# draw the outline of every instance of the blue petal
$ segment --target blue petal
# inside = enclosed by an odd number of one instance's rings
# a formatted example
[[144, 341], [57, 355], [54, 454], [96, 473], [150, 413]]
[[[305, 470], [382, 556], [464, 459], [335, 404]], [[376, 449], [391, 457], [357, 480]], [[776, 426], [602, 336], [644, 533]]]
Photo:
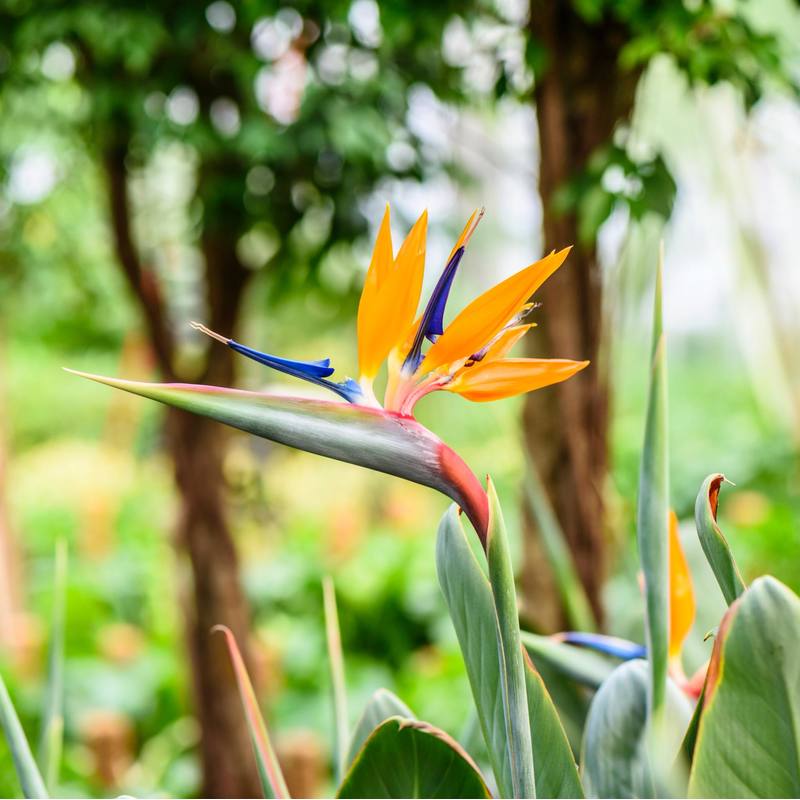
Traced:
[[408, 372], [414, 372], [422, 361], [422, 346], [426, 338], [434, 343], [443, 332], [443, 318], [446, 305], [455, 275], [465, 251], [463, 246], [458, 248], [447, 264], [435, 286], [423, 314], [411, 348], [403, 364], [403, 369]]
[[425, 314], [430, 308], [430, 314], [426, 324], [425, 315], [423, 318], [421, 327], [424, 327], [424, 336], [434, 343], [443, 332], [443, 320], [445, 308], [456, 272], [465, 251], [464, 247], [460, 247], [453, 256], [440, 277], [430, 299]]
[[340, 383], [325, 379], [334, 373], [328, 358], [314, 361], [300, 361], [282, 358], [255, 350], [230, 339], [227, 345], [237, 352], [262, 364], [288, 375], [303, 379], [332, 391], [350, 403], [359, 403], [363, 396], [361, 388], [357, 382], [350, 378]]
[[228, 345], [235, 351], [269, 367], [300, 377], [310, 377], [323, 378], [328, 377], [334, 373], [334, 369], [330, 367], [330, 358], [312, 361], [300, 361], [283, 358], [258, 351], [231, 340]]
[[556, 635], [559, 640], [570, 644], [586, 647], [612, 656], [622, 660], [628, 660], [646, 657], [646, 650], [645, 646], [618, 637], [582, 632], [567, 632]]

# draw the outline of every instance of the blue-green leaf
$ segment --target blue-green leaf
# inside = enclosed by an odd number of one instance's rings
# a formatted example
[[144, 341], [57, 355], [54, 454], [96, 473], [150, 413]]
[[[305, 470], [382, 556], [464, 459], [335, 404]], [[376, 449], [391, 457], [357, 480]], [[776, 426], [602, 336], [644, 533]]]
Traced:
[[344, 666], [334, 584], [329, 575], [323, 578], [323, 592], [326, 636], [334, 721], [334, 746], [337, 783], [341, 779], [347, 764], [346, 758], [349, 735], [346, 688]]
[[639, 553], [644, 579], [646, 641], [650, 674], [649, 706], [652, 716], [657, 717], [663, 704], [666, 690], [669, 626], [669, 560], [668, 556], [669, 526], [669, 481], [668, 468], [666, 344], [662, 324], [662, 267], [659, 263], [656, 281], [654, 308], [649, 397], [647, 407], [645, 435], [640, 473], [637, 524]]
[[4, 682], [0, 676], [0, 724], [9, 747], [14, 765], [25, 798], [47, 798], [48, 794], [40, 772], [32, 754], [30, 747]]
[[724, 475], [718, 473], [710, 475], [704, 480], [697, 497], [695, 507], [695, 520], [700, 543], [726, 601], [730, 605], [745, 591], [745, 585], [726, 539], [717, 522], [718, 499], [721, 486], [725, 480]]
[[352, 764], [362, 746], [369, 736], [381, 723], [392, 717], [401, 717], [407, 719], [415, 719], [413, 712], [391, 691], [382, 688], [377, 690], [369, 700], [354, 730], [345, 762], [346, 768]]
[[380, 725], [370, 736], [360, 751], [337, 794], [340, 798], [489, 798], [490, 794], [477, 767], [467, 753], [446, 733], [424, 722], [393, 717]]

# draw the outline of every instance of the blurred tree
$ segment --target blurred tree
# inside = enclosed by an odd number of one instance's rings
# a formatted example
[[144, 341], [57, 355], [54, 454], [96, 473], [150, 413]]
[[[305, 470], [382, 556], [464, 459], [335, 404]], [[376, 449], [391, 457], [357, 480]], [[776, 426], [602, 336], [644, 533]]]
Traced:
[[[545, 251], [574, 243], [568, 264], [539, 293], [548, 310], [542, 338], [545, 355], [590, 358], [595, 366], [551, 391], [528, 394], [523, 414], [527, 447], [545, 483], [598, 621], [602, 619], [600, 592], [605, 576], [604, 486], [607, 470], [609, 391], [606, 360], [601, 350], [604, 316], [603, 282], [596, 244], [598, 229], [617, 206], [626, 206], [632, 220], [652, 211], [667, 218], [675, 187], [660, 155], [634, 158], [626, 149], [628, 128], [640, 77], [650, 59], [667, 54], [692, 85], [728, 81], [738, 89], [749, 108], [769, 83], [787, 84], [787, 71], [776, 36], [759, 30], [749, 13], [758, 13], [747, 2], [723, 6], [709, 1], [661, 3], [575, 0], [560, 3], [532, 2], [528, 25], [527, 59], [536, 79], [533, 92], [540, 142], [539, 186], [543, 205]], [[524, 581], [528, 597], [536, 597], [536, 620], [545, 627], [563, 625], [562, 611], [543, 600], [556, 594], [541, 589], [550, 582], [536, 537], [528, 536]], [[603, 179], [614, 169], [624, 179], [613, 185]]]
[[[32, 91], [55, 72], [66, 71], [83, 91], [79, 128], [104, 177], [109, 225], [117, 261], [141, 314], [158, 370], [164, 378], [229, 385], [234, 382], [232, 351], [184, 336], [188, 316], [204, 316], [211, 328], [235, 337], [244, 294], [255, 271], [269, 264], [272, 295], [315, 284], [331, 243], [340, 248], [363, 234], [366, 224], [357, 204], [387, 175], [420, 178], [425, 164], [405, 123], [408, 84], [421, 79], [439, 80], [448, 67], [438, 58], [438, 38], [452, 7], [444, 2], [434, 12], [417, 15], [412, 4], [395, 3], [389, 14], [391, 37], [385, 35], [374, 3], [257, 2], [233, 5], [223, 0], [204, 5], [191, 2], [26, 2], [7, 0], [0, 5], [5, 92]], [[195, 703], [202, 731], [203, 797], [249, 797], [259, 792], [248, 736], [224, 648], [208, 633], [215, 623], [231, 627], [247, 656], [248, 619], [225, 502], [223, 433], [218, 426], [191, 415], [168, 411], [164, 434], [181, 500], [175, 540], [191, 564], [191, 588], [187, 591], [186, 636], [193, 667]], [[150, 187], [169, 190], [176, 177], [166, 170], [148, 182], [148, 171], [163, 169], [163, 156], [179, 143], [183, 163], [193, 164], [194, 195], [187, 206], [188, 230], [159, 238], [159, 205]], [[386, 160], [390, 144], [400, 142], [412, 156], [399, 163]], [[202, 265], [198, 279], [193, 259], [198, 251]]]

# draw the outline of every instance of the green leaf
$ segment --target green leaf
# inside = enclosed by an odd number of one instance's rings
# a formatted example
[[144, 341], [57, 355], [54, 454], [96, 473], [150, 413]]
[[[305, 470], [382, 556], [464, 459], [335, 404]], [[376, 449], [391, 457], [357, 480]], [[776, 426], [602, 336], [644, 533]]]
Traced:
[[521, 635], [522, 643], [535, 662], [542, 660], [566, 677], [592, 689], [597, 689], [612, 673], [619, 662], [585, 648], [578, 647], [557, 641], [551, 637], [539, 635], [523, 631]]
[[[514, 785], [511, 772], [514, 762], [509, 742], [505, 685], [501, 673], [511, 660], [505, 657], [508, 641], [499, 635], [500, 613], [496, 609], [491, 587], [468, 542], [455, 508], [451, 508], [442, 519], [437, 540], [437, 572], [462, 651], [489, 757], [501, 796], [513, 797]], [[542, 764], [542, 770], [535, 770], [535, 793], [520, 795], [547, 797], [579, 796], [575, 789], [578, 780], [573, 756], [556, 710], [539, 676], [526, 670], [517, 626], [516, 649], [525, 679], [523, 716], [529, 730], [528, 739], [533, 764]], [[506, 533], [494, 523], [490, 535], [490, 549], [495, 536], [494, 557], [502, 557]], [[500, 520], [495, 494], [490, 487], [493, 520]]]
[[490, 794], [476, 765], [458, 743], [442, 731], [424, 722], [393, 717], [380, 725], [368, 738], [337, 793], [337, 797], [346, 798], [488, 798]]
[[458, 639], [487, 748], [489, 758], [501, 796], [513, 797], [510, 754], [507, 744], [507, 733], [502, 684], [500, 675], [501, 661], [498, 651], [497, 617], [495, 612], [491, 589], [484, 573], [469, 545], [456, 508], [452, 506], [442, 518], [437, 538], [436, 559], [438, 577]]
[[348, 762], [346, 761], [349, 732], [344, 664], [334, 585], [330, 576], [324, 576], [323, 581], [323, 594], [326, 636], [334, 718], [334, 745], [336, 773], [335, 773], [337, 784], [341, 779]]
[[224, 633], [235, 674], [256, 760], [263, 793], [265, 798], [278, 800], [290, 797], [282, 772], [273, 748], [258, 703], [255, 693], [233, 633], [226, 626], [218, 625], [212, 630]]
[[493, 485], [490, 479], [487, 488], [489, 499], [489, 521], [486, 546], [488, 573], [497, 620], [497, 648], [501, 666], [500, 675], [513, 794], [515, 798], [536, 797], [536, 788], [524, 665], [513, 569], [501, 508]]
[[720, 488], [725, 479], [724, 475], [718, 473], [710, 475], [704, 480], [697, 497], [695, 507], [695, 521], [700, 543], [726, 601], [730, 606], [745, 590], [745, 585], [732, 554], [728, 543], [717, 522], [717, 513]]
[[0, 676], [0, 723], [10, 750], [15, 769], [25, 798], [48, 798], [48, 793], [38, 767], [34, 759], [28, 742], [4, 682]]
[[566, 544], [565, 536], [542, 485], [537, 466], [528, 453], [524, 486], [525, 496], [538, 529], [554, 576], [557, 589], [570, 626], [575, 629], [585, 631], [592, 631], [596, 629], [594, 616], [583, 585], [577, 574], [572, 556]]
[[51, 638], [45, 706], [43, 718], [39, 751], [39, 762], [48, 788], [52, 790], [57, 784], [62, 751], [64, 723], [63, 714], [63, 700], [64, 638], [66, 601], [67, 545], [62, 538], [57, 543], [55, 553], [55, 567], [53, 581], [53, 605], [51, 627]]
[[773, 577], [758, 578], [729, 609], [719, 629], [708, 673], [703, 710], [699, 724], [690, 778], [689, 795], [693, 797], [800, 797], [800, 598]]
[[543, 680], [531, 662], [526, 656], [525, 670], [527, 699], [535, 766], [536, 794], [537, 798], [583, 798], [584, 794], [577, 768], [569, 742], [554, 705]]
[[410, 417], [365, 406], [305, 398], [281, 396], [211, 386], [147, 383], [103, 377], [69, 370], [79, 376], [215, 420], [252, 434], [309, 452], [394, 475], [438, 490], [461, 506], [480, 535], [484, 537], [487, 523], [486, 495], [478, 480], [459, 456], [430, 431]]
[[[587, 795], [593, 797], [639, 798], [668, 796], [670, 787], [666, 785], [663, 774], [649, 756], [648, 735], [648, 703], [650, 672], [646, 662], [638, 659], [620, 664], [596, 694], [590, 708], [585, 730], [581, 759], [581, 773]], [[666, 686], [662, 731], [666, 735], [659, 739], [659, 764], [670, 764], [679, 750], [684, 732], [691, 716], [691, 706], [680, 690], [670, 681]]]
[[392, 717], [402, 717], [406, 719], [415, 719], [413, 712], [393, 693], [387, 689], [381, 688], [374, 693], [368, 702], [354, 730], [345, 762], [347, 768], [353, 763], [359, 751], [369, 736], [381, 723]]
[[669, 570], [668, 547], [669, 484], [668, 465], [666, 345], [662, 325], [662, 266], [659, 262], [656, 280], [654, 307], [650, 382], [642, 460], [640, 471], [637, 523], [639, 554], [644, 577], [646, 645], [651, 673], [649, 703], [651, 715], [657, 717], [664, 702], [667, 674], [669, 624]]

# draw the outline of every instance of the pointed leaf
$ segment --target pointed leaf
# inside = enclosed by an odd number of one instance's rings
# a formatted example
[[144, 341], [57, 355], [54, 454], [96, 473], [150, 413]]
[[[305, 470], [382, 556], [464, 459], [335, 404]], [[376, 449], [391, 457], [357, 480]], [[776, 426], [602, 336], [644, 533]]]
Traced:
[[381, 688], [374, 693], [367, 704], [354, 730], [345, 762], [346, 768], [352, 764], [364, 743], [373, 731], [382, 723], [392, 717], [401, 717], [412, 720], [416, 718], [413, 712], [393, 693], [387, 689]]
[[644, 578], [646, 643], [651, 674], [649, 700], [649, 707], [653, 716], [657, 716], [664, 702], [667, 674], [669, 626], [669, 562], [668, 541], [669, 495], [667, 437], [667, 395], [666, 350], [662, 324], [662, 271], [659, 263], [656, 282], [649, 396], [647, 407], [645, 435], [640, 473], [637, 524], [639, 554]]
[[26, 798], [48, 798], [48, 794], [43, 780], [33, 756], [28, 742], [4, 682], [0, 676], [0, 724], [9, 747], [17, 776], [23, 793]]
[[497, 620], [491, 590], [486, 576], [470, 548], [455, 507], [451, 507], [442, 518], [437, 538], [436, 563], [439, 581], [458, 639], [487, 748], [489, 758], [501, 796], [512, 797], [511, 759], [508, 747], [502, 683], [500, 678], [501, 664], [498, 648]]
[[255, 693], [233, 633], [226, 626], [217, 626], [212, 630], [224, 633], [239, 689], [243, 708], [247, 722], [263, 792], [265, 798], [281, 799], [290, 797], [282, 772], [273, 748], [258, 703]]
[[717, 513], [719, 493], [721, 486], [725, 479], [724, 475], [717, 473], [709, 476], [705, 479], [698, 494], [695, 506], [695, 518], [697, 530], [701, 545], [727, 603], [731, 604], [745, 591], [745, 585], [732, 554], [728, 543], [717, 522]]
[[800, 797], [800, 616], [800, 598], [774, 578], [767, 576], [756, 580], [729, 609], [719, 629], [709, 670], [695, 745], [689, 788], [690, 797]]
[[462, 507], [480, 536], [485, 536], [488, 514], [486, 495], [477, 479], [460, 457], [426, 428], [410, 417], [369, 407], [321, 400], [281, 396], [210, 386], [146, 383], [75, 373], [89, 379], [213, 419], [244, 431], [302, 450], [387, 473], [436, 489], [451, 498]]
[[347, 763], [346, 759], [349, 736], [348, 727], [347, 699], [343, 658], [334, 585], [329, 575], [323, 578], [323, 594], [327, 645], [335, 732], [334, 751], [336, 755], [336, 780], [340, 781]]
[[[648, 665], [642, 659], [622, 663], [594, 696], [587, 719], [581, 757], [581, 772], [587, 797], [641, 798], [669, 796], [669, 787], [663, 781], [663, 776], [651, 759], [647, 742], [648, 720], [648, 699], [650, 678]], [[670, 765], [679, 750], [683, 735], [691, 715], [690, 703], [670, 680], [666, 690], [662, 731], [668, 735], [660, 741], [660, 762]]]
[[526, 689], [535, 767], [536, 789], [536, 798], [582, 798], [584, 794], [571, 748], [555, 707], [542, 678], [530, 660], [526, 655], [525, 664]]
[[510, 758], [513, 796], [517, 798], [536, 797], [533, 755], [526, 689], [526, 683], [513, 569], [501, 508], [493, 484], [489, 480], [488, 487], [490, 513], [486, 547], [489, 582], [491, 586], [497, 618], [498, 650], [501, 661], [500, 675], [506, 719], [506, 732]]
[[64, 725], [63, 710], [64, 629], [65, 625], [67, 561], [67, 543], [62, 539], [57, 542], [55, 554], [55, 570], [53, 580], [53, 604], [48, 674], [45, 706], [41, 734], [39, 762], [48, 788], [52, 790], [57, 783], [61, 757]]
[[[437, 543], [437, 572], [456, 632], [464, 659], [488, 753], [501, 796], [511, 797], [514, 784], [511, 773], [514, 762], [509, 742], [504, 681], [500, 673], [510, 659], [505, 658], [505, 643], [497, 630], [500, 624], [489, 582], [469, 545], [455, 509], [451, 508], [441, 521]], [[534, 764], [544, 764], [542, 771], [535, 770], [535, 791], [523, 796], [557, 797], [574, 796], [574, 760], [555, 708], [540, 678], [525, 672], [525, 720], [528, 725]], [[493, 534], [498, 537], [502, 534], [496, 530]]]
[[336, 795], [342, 798], [486, 798], [490, 795], [477, 767], [462, 747], [444, 732], [424, 722], [394, 717], [385, 721], [369, 736]]

